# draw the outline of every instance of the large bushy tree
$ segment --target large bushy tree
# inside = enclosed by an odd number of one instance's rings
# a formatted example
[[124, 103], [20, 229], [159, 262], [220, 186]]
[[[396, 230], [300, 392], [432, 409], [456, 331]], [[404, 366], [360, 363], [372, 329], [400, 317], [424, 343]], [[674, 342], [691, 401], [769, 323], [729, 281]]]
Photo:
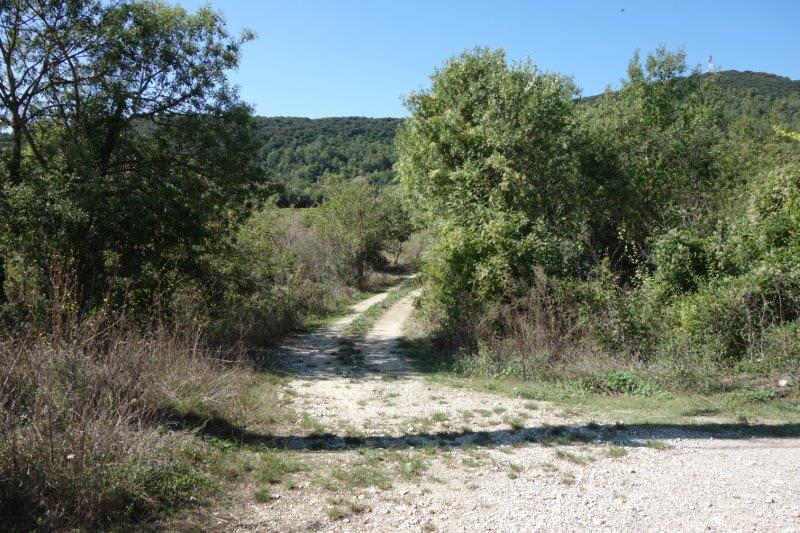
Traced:
[[519, 280], [530, 277], [537, 265], [555, 273], [571, 269], [582, 253], [583, 220], [580, 214], [580, 186], [576, 161], [571, 147], [574, 85], [566, 78], [542, 72], [529, 62], [509, 65], [503, 52], [477, 49], [453, 58], [433, 74], [431, 89], [409, 95], [407, 105], [412, 114], [400, 132], [398, 172], [415, 205], [419, 205], [438, 234], [437, 245], [431, 253], [428, 270], [433, 296], [454, 312], [467, 301], [495, 296]]
[[695, 223], [713, 211], [721, 184], [717, 148], [723, 133], [723, 121], [718, 92], [710, 80], [690, 73], [683, 51], [671, 52], [661, 47], [643, 61], [637, 52], [630, 62], [627, 77], [619, 91], [607, 93], [582, 109], [578, 117], [581, 172], [584, 179], [586, 206], [592, 217], [590, 247], [597, 258], [608, 257], [614, 270], [632, 276], [649, 254], [649, 238], [682, 222]]
[[4, 214], [2, 248], [6, 261], [12, 256], [40, 266], [40, 275], [46, 275], [46, 263], [55, 256], [70, 266], [79, 288], [79, 300], [86, 305], [94, 304], [113, 280], [133, 292], [148, 294], [164, 281], [166, 272], [197, 276], [203, 255], [218, 246], [231, 223], [242, 217], [247, 188], [256, 168], [253, 157], [257, 149], [249, 110], [240, 103], [227, 81], [227, 72], [238, 65], [240, 46], [251, 36], [230, 37], [220, 16], [206, 7], [192, 13], [159, 1], [33, 0], [2, 1], [0, 43], [0, 95], [4, 108], [0, 117], [11, 132], [0, 188]]

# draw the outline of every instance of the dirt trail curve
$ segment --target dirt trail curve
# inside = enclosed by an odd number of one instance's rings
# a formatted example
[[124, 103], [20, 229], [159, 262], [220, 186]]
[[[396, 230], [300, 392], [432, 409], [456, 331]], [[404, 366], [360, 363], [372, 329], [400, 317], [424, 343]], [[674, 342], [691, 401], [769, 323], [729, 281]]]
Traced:
[[[315, 472], [295, 490], [278, 490], [279, 498], [267, 504], [247, 504], [236, 531], [496, 531], [800, 531], [800, 429], [789, 426], [783, 438], [759, 436], [758, 428], [748, 431], [667, 426], [617, 427], [612, 421], [577, 419], [556, 405], [451, 388], [426, 381], [412, 371], [397, 348], [404, 324], [411, 312], [416, 292], [399, 301], [382, 316], [359, 346], [364, 358], [362, 366], [345, 365], [336, 355], [342, 331], [359, 313], [386, 295], [377, 295], [354, 308], [354, 313], [331, 327], [293, 339], [285, 348], [287, 364], [295, 376], [286, 392], [295, 398], [295, 409], [305, 413], [316, 434], [288, 436], [279, 444], [312, 460]], [[369, 453], [402, 454], [383, 460], [388, 466], [400, 456], [398, 474], [378, 487], [358, 482], [334, 489], [312, 481], [313, 475], [324, 478], [326, 469], [358, 469]], [[353, 508], [337, 519], [326, 515], [325, 509], [335, 505]]]

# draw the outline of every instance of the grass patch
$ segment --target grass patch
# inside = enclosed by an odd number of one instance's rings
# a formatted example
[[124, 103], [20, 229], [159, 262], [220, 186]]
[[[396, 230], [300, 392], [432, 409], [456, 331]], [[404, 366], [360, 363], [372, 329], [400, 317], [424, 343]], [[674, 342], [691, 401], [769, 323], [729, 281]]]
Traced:
[[[696, 416], [718, 416], [726, 422], [737, 423], [741, 418], [788, 423], [800, 423], [800, 394], [795, 386], [780, 396], [770, 389], [747, 387], [704, 394], [675, 390], [663, 390], [631, 373], [602, 374], [595, 382], [589, 384], [582, 378], [547, 381], [525, 380], [499, 375], [488, 376], [472, 373], [457, 362], [457, 354], [436, 348], [428, 337], [418, 334], [404, 339], [400, 345], [416, 369], [424, 374], [428, 380], [454, 388], [463, 388], [528, 400], [553, 402], [563, 406], [570, 416], [589, 416], [600, 415], [630, 424], [640, 423], [691, 424], [690, 418]], [[476, 409], [475, 413], [485, 417], [491, 417], [491, 411]], [[526, 409], [536, 409], [536, 404], [531, 401], [524, 404]]]
[[391, 481], [390, 477], [383, 467], [364, 464], [335, 469], [332, 473], [332, 477], [341, 483], [344, 488], [360, 488], [375, 487], [384, 490], [391, 488]]
[[436, 412], [431, 415], [431, 421], [435, 422], [436, 423], [442, 423], [447, 421], [448, 417], [446, 413], [444, 412]]
[[257, 476], [260, 482], [271, 484], [276, 484], [281, 482], [286, 474], [301, 472], [307, 469], [306, 465], [300, 462], [287, 457], [279, 452], [271, 451], [263, 451], [259, 457], [259, 462], [256, 468]]
[[311, 431], [311, 435], [324, 435], [327, 431], [325, 426], [311, 415], [308, 413], [304, 412], [300, 420], [302, 428]]
[[557, 450], [554, 455], [559, 459], [567, 461], [577, 465], [584, 465], [589, 462], [585, 458], [573, 453], [563, 450]]
[[562, 475], [561, 479], [561, 483], [564, 485], [568, 486], [572, 486], [575, 484], [576, 480], [573, 474], [569, 473], [566, 473]]
[[628, 451], [622, 446], [616, 445], [609, 445], [606, 451], [607, 456], [611, 458], [619, 458], [624, 457], [628, 455]]
[[264, 503], [268, 502], [272, 500], [272, 495], [268, 487], [261, 487], [255, 491], [253, 497], [256, 502], [260, 503]]
[[393, 305], [415, 289], [417, 283], [416, 279], [407, 279], [390, 291], [386, 297], [379, 302], [374, 304], [362, 313], [344, 329], [344, 334], [355, 337], [363, 337], [374, 325], [377, 320]]
[[406, 480], [418, 479], [426, 472], [427, 466], [424, 462], [421, 455], [413, 452], [406, 453], [395, 451], [359, 450], [360, 458], [352, 463], [347, 465], [335, 468], [327, 478], [317, 478], [316, 483], [326, 489], [335, 492], [357, 488], [375, 487], [381, 490], [386, 490], [392, 487], [392, 480], [396, 475]]

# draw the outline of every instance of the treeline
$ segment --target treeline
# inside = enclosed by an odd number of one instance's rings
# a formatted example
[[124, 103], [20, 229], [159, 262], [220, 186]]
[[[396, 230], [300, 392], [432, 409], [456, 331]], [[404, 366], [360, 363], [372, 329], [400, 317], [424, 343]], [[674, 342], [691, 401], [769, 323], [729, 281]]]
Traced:
[[[259, 181], [265, 191], [278, 195], [280, 205], [308, 206], [315, 205], [324, 198], [322, 185], [327, 176], [361, 176], [373, 183], [381, 185], [391, 183], [395, 175], [393, 169], [396, 158], [394, 138], [404, 119], [349, 117], [314, 119], [287, 117], [257, 117], [257, 136], [264, 143], [259, 158], [262, 171]], [[724, 71], [711, 74], [695, 74], [686, 70], [683, 75], [697, 76], [719, 88], [722, 108], [729, 120], [734, 121], [738, 119], [752, 127], [771, 128], [770, 124], [780, 122], [800, 130], [800, 82], [771, 74], [755, 72]], [[591, 105], [603, 97], [603, 94], [577, 98], [581, 104]]]
[[[0, 5], [0, 192], [0, 521], [7, 530], [124, 529], [154, 523], [179, 506], [195, 504], [227, 482], [218, 465], [219, 450], [194, 435], [210, 421], [233, 432], [257, 403], [272, 397], [255, 370], [264, 366], [264, 348], [314, 315], [335, 312], [356, 294], [382, 280], [376, 270], [387, 265], [411, 230], [401, 203], [391, 187], [378, 188], [388, 155], [359, 141], [359, 125], [346, 126], [353, 146], [305, 160], [314, 169], [298, 176], [319, 181], [326, 201], [305, 212], [278, 209], [272, 188], [262, 186], [264, 131], [226, 79], [251, 35], [231, 36], [219, 14], [206, 7], [192, 13], [159, 1], [82, 1], [14, 0]], [[292, 164], [300, 157], [293, 149], [284, 153]]]
[[[624, 369], [671, 389], [719, 390], [733, 373], [747, 372], [762, 376], [795, 368], [800, 356], [800, 150], [788, 124], [777, 121], [776, 114], [732, 116], [726, 107], [727, 94], [710, 77], [689, 75], [684, 54], [661, 49], [643, 59], [633, 56], [622, 89], [585, 103], [576, 103], [571, 79], [540, 71], [530, 62], [509, 66], [503, 52], [478, 49], [450, 60], [432, 76], [432, 89], [412, 94], [406, 101], [412, 115], [400, 132], [398, 172], [414, 205], [419, 207], [437, 239], [426, 260], [426, 314], [439, 340], [466, 350], [458, 365], [484, 372], [559, 380], [572, 377], [596, 384]], [[625, 373], [628, 386], [639, 378]]]

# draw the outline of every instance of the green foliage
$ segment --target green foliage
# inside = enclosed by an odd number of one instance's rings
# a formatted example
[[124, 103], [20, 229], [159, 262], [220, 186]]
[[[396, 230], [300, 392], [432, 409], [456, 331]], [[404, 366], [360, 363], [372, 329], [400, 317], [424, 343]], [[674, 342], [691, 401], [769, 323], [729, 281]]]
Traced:
[[357, 179], [352, 181], [332, 180], [326, 184], [326, 201], [308, 215], [309, 222], [319, 234], [326, 245], [340, 277], [350, 283], [361, 286], [365, 283], [368, 267], [382, 267], [386, 261], [383, 252], [406, 240], [413, 230], [399, 196], [379, 189], [364, 180]]
[[[741, 88], [723, 85], [733, 75], [709, 76], [688, 72], [683, 51], [671, 52], [661, 47], [643, 61], [636, 53], [620, 90], [572, 105], [568, 84], [556, 76], [540, 74], [528, 64], [508, 66], [501, 52], [474, 50], [451, 60], [433, 75], [432, 90], [410, 95], [408, 105], [412, 115], [398, 137], [400, 178], [436, 238], [425, 259], [427, 314], [440, 338], [475, 349], [452, 366], [469, 374], [560, 380], [571, 374], [591, 391], [651, 395], [662, 385], [720, 389], [719, 375], [743, 363], [760, 370], [790, 368], [798, 350], [792, 336], [800, 316], [800, 170], [795, 137], [778, 115], [785, 110], [775, 103], [767, 114], [745, 109], [732, 113], [730, 97]], [[785, 91], [768, 98], [792, 98], [794, 83], [782, 80]]]
[[652, 384], [639, 378], [631, 373], [623, 371], [616, 371], [614, 372], [583, 378], [582, 385], [587, 391], [608, 394], [628, 394], [647, 397], [652, 396], [658, 392], [658, 388]]
[[421, 209], [437, 234], [437, 243], [430, 252], [427, 273], [433, 298], [443, 304], [448, 314], [456, 313], [463, 299], [484, 299], [498, 295], [517, 279], [529, 277], [537, 265], [553, 271], [565, 271], [581, 254], [582, 219], [575, 215], [578, 186], [575, 161], [569, 150], [573, 87], [565, 78], [540, 72], [530, 63], [508, 66], [503, 52], [478, 49], [454, 58], [432, 76], [432, 89], [412, 94], [406, 102], [413, 115], [404, 126], [397, 143], [400, 153], [397, 170], [415, 205]]
[[260, 158], [262, 163], [264, 184], [279, 195], [279, 204], [304, 207], [319, 203], [324, 197], [323, 183], [328, 174], [365, 177], [372, 184], [384, 185], [390, 183], [394, 176], [392, 168], [396, 158], [393, 142], [397, 128], [402, 120], [392, 118], [380, 119], [353, 117], [314, 119], [284, 117], [257, 117], [258, 136], [263, 142]]
[[740, 359], [748, 354], [760, 356], [766, 332], [775, 326], [796, 320], [800, 315], [800, 290], [798, 265], [800, 261], [800, 221], [798, 217], [800, 190], [800, 167], [795, 163], [768, 170], [750, 181], [744, 192], [742, 204], [736, 204], [712, 238], [700, 239], [689, 234], [673, 231], [658, 239], [652, 259], [656, 270], [644, 288], [674, 299], [668, 305], [669, 326], [663, 334], [685, 336], [695, 347], [700, 347], [713, 357]]
[[684, 77], [687, 71], [684, 52], [671, 53], [660, 47], [653, 55], [649, 55], [643, 68], [637, 52], [629, 65], [628, 78], [617, 93], [608, 93], [595, 101], [594, 105], [582, 107], [580, 116], [581, 170], [585, 180], [587, 207], [591, 221], [591, 247], [597, 255], [610, 257], [612, 269], [631, 278], [650, 254], [649, 239], [654, 235], [666, 231], [689, 216], [697, 217], [711, 205], [720, 188], [728, 187], [721, 180], [714, 149], [722, 137], [723, 123], [718, 93], [708, 81], [696, 76]]
[[11, 128], [10, 154], [0, 181], [0, 209], [3, 213], [0, 242], [2, 256], [35, 266], [40, 292], [52, 299], [49, 276], [53, 261], [70, 264], [79, 306], [88, 310], [109, 295], [136, 305], [147, 306], [157, 292], [171, 292], [170, 278], [201, 278], [204, 254], [218, 250], [233, 227], [246, 213], [246, 201], [257, 170], [253, 155], [258, 149], [249, 110], [238, 102], [225, 77], [238, 63], [240, 46], [251, 36], [229, 37], [223, 19], [206, 7], [193, 13], [159, 2], [104, 3], [88, 1], [69, 4], [53, 2], [40, 10], [28, 2], [11, 2], [2, 15], [10, 28], [0, 37], [8, 50], [0, 83], [5, 89], [3, 123]]
[[651, 259], [656, 268], [653, 278], [653, 282], [661, 296], [668, 297], [695, 291], [707, 278], [714, 258], [709, 256], [711, 250], [708, 242], [684, 230], [672, 229], [657, 239], [654, 243]]

